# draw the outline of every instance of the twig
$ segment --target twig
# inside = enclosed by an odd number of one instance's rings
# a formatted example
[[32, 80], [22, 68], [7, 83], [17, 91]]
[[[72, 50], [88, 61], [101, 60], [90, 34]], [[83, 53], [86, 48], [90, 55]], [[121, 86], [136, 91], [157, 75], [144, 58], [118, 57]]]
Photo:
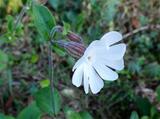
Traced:
[[160, 29], [160, 24], [156, 24], [158, 25], [147, 25], [134, 30], [128, 33], [123, 35], [123, 39], [125, 39], [139, 32], [145, 31], [148, 30], [153, 30]]

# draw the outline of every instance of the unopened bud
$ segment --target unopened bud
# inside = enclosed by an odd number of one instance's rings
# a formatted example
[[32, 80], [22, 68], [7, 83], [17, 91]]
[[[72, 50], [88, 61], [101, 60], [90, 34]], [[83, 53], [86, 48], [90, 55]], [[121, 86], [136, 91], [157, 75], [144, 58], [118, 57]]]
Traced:
[[73, 41], [78, 43], [82, 43], [83, 42], [82, 38], [78, 35], [72, 32], [68, 32], [67, 36], [70, 41]]
[[68, 42], [65, 48], [67, 52], [71, 55], [76, 58], [80, 58], [84, 53], [86, 48], [83, 44], [71, 41], [72, 42]]
[[54, 43], [55, 43], [64, 48], [65, 48], [68, 53], [72, 56], [76, 58], [79, 58], [83, 55], [86, 48], [83, 44], [71, 41], [69, 42], [67, 42], [63, 40], [58, 40], [60, 41], [54, 41]]

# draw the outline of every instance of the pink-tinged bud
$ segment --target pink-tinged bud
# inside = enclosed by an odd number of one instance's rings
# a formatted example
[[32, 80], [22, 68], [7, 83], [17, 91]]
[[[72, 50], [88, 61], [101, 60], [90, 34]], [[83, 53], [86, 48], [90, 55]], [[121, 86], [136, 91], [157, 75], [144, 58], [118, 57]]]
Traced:
[[68, 53], [72, 56], [76, 58], [79, 58], [83, 55], [86, 48], [83, 44], [71, 41], [69, 42], [67, 42], [63, 40], [58, 40], [60, 41], [54, 41], [54, 43], [55, 43], [64, 48], [65, 48]]
[[83, 44], [71, 41], [70, 43], [69, 41], [65, 47], [66, 51], [71, 55], [76, 58], [80, 58], [84, 53], [86, 49], [86, 48]]
[[70, 41], [73, 41], [78, 43], [82, 43], [83, 42], [82, 38], [78, 35], [70, 31], [70, 32], [67, 33], [67, 36]]
[[[83, 43], [83, 39], [78, 35], [77, 34], [70, 31], [68, 31], [66, 37], [67, 35], [67, 38], [71, 41], [79, 43]], [[56, 26], [55, 26], [51, 32], [51, 36], [55, 31], [58, 32], [63, 32], [63, 30], [64, 30], [62, 26], [58, 25]]]

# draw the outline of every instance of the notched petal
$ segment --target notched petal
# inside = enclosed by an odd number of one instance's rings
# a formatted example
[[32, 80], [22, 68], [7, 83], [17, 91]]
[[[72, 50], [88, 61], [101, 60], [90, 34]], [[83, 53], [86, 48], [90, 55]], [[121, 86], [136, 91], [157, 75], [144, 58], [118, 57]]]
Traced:
[[72, 84], [78, 87], [82, 84], [83, 72], [83, 65], [82, 65], [76, 69], [73, 75], [72, 80]]
[[113, 31], [109, 32], [102, 36], [103, 37], [99, 40], [102, 41], [108, 46], [109, 46], [118, 42], [121, 40], [122, 40], [122, 34], [116, 31]]
[[118, 78], [118, 74], [115, 72], [111, 70], [111, 69], [100, 63], [95, 63], [93, 64], [95, 69], [101, 78], [105, 80], [113, 81], [117, 79]]
[[83, 65], [84, 60], [82, 56], [75, 64], [72, 69], [72, 71], [73, 71], [81, 65]]
[[86, 65], [84, 65], [84, 70], [83, 74], [84, 72], [83, 79], [83, 84], [85, 93], [88, 94], [89, 90], [89, 73]]
[[118, 60], [122, 59], [125, 53], [126, 49], [126, 45], [124, 43], [120, 43], [122, 44], [119, 44], [111, 46], [110, 47], [106, 54], [107, 55], [109, 60]]
[[99, 91], [103, 88], [104, 84], [103, 80], [102, 80], [96, 72], [92, 66], [90, 69], [91, 70], [87, 69], [90, 71], [89, 76], [89, 84], [91, 91], [93, 94], [97, 94], [99, 92], [101, 92]]

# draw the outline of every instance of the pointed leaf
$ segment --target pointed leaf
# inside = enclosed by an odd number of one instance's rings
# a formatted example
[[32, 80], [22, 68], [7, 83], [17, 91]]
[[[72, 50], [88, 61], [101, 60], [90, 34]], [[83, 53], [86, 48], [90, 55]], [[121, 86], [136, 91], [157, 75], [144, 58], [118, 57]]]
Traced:
[[38, 31], [41, 36], [44, 40], [48, 40], [49, 39], [49, 35], [51, 30], [55, 25], [55, 20], [51, 13], [48, 9], [48, 8], [42, 5], [34, 4], [32, 10], [34, 23], [37, 28]]

